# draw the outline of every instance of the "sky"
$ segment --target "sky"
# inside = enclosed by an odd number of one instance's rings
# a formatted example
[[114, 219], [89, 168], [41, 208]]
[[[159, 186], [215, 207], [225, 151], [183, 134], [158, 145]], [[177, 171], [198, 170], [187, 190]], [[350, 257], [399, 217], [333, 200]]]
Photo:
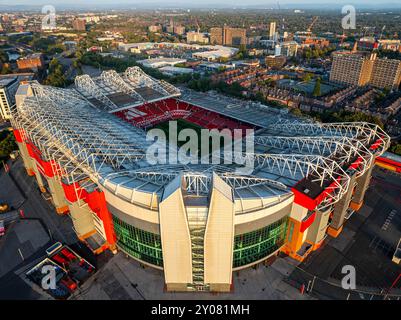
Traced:
[[298, 8], [311, 7], [322, 8], [322, 3], [324, 3], [324, 7], [339, 7], [346, 4], [353, 4], [358, 8], [374, 7], [378, 9], [383, 8], [401, 8], [401, 0], [385, 0], [381, 1], [373, 0], [277, 0], [249, 0], [245, 1], [237, 0], [0, 0], [0, 6], [6, 6], [27, 5], [31, 6], [51, 4], [55, 6], [76, 8], [83, 7], [87, 8], [94, 7], [106, 7], [110, 8], [123, 6], [128, 7], [151, 7], [166, 6], [183, 7], [226, 7], [245, 6], [257, 6], [267, 8], [278, 8], [278, 2], [281, 8]]

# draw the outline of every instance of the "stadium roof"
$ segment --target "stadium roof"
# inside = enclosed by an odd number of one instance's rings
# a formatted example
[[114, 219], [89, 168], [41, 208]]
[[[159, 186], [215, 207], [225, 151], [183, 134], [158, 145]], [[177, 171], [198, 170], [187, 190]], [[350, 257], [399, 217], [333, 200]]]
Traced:
[[288, 113], [288, 109], [280, 109], [267, 106], [257, 102], [247, 101], [242, 100], [222, 95], [215, 92], [199, 92], [187, 89], [181, 89], [181, 95], [180, 100], [188, 103], [223, 115], [235, 119], [263, 128], [278, 122], [289, 121], [298, 121], [300, 119]]
[[98, 78], [92, 78], [88, 75], [84, 75], [76, 77], [75, 82], [76, 89], [92, 104], [96, 107], [111, 113], [123, 110], [146, 103], [152, 102], [172, 97], [176, 97], [180, 95], [179, 90], [163, 80], [158, 81], [147, 75], [138, 67], [130, 67], [122, 75], [113, 70], [105, 71]]
[[[261, 127], [255, 138], [255, 153], [240, 152], [233, 155], [254, 164], [252, 174], [244, 176], [237, 173], [238, 165], [151, 165], [146, 160], [146, 152], [151, 142], [146, 140], [146, 132], [108, 113], [124, 106], [113, 104], [111, 94], [124, 92], [131, 97], [138, 97], [135, 103], [139, 103], [139, 89], [149, 87], [162, 93], [162, 89], [177, 95], [179, 91], [171, 86], [164, 86], [147, 76], [136, 68], [130, 68], [122, 76], [110, 70], [96, 80], [85, 76], [76, 80], [78, 91], [71, 89], [60, 89], [39, 85], [36, 81], [20, 87], [19, 95], [27, 95], [24, 100], [13, 112], [13, 127], [23, 131], [23, 135], [40, 150], [42, 159], [51, 164], [57, 175], [71, 183], [80, 183], [82, 188], [89, 179], [129, 199], [137, 190], [151, 194], [149, 206], [153, 206], [154, 197], [159, 198], [167, 184], [180, 174], [185, 179], [187, 192], [204, 196], [208, 194], [213, 172], [217, 174], [230, 185], [234, 187], [234, 199], [251, 198], [286, 197], [293, 189], [315, 198], [324, 192], [325, 196], [318, 205], [318, 209], [323, 209], [339, 200], [348, 189], [350, 181], [349, 173], [363, 174], [376, 156], [381, 154], [387, 149], [390, 139], [378, 126], [365, 123], [347, 123], [325, 124], [304, 122], [276, 109], [249, 103], [243, 101], [215, 95], [191, 95], [187, 101], [227, 116], [237, 118]], [[113, 88], [114, 93], [107, 92], [107, 88]], [[90, 182], [87, 187], [94, 187]]]

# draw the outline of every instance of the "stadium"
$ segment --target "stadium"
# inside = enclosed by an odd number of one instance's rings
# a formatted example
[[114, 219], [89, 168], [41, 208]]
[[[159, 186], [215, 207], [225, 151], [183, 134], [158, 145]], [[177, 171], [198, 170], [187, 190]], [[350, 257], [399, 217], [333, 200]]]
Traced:
[[[28, 174], [35, 177], [41, 191], [49, 193], [58, 214], [67, 214], [71, 217], [77, 236], [97, 254], [108, 248], [114, 252], [121, 251], [144, 265], [163, 271], [167, 291], [198, 291], [227, 292], [232, 290], [232, 272], [263, 263], [268, 263], [280, 252], [300, 261], [319, 248], [327, 236], [337, 237], [350, 215], [361, 207], [375, 161], [389, 147], [390, 139], [380, 127], [367, 123], [344, 123], [322, 124], [296, 118], [283, 109], [276, 109], [257, 103], [231, 98], [214, 93], [203, 93], [177, 88], [166, 82], [153, 79], [136, 66], [121, 74], [105, 70], [100, 77], [77, 76], [74, 88], [62, 89], [40, 85], [34, 81], [21, 84], [16, 95], [16, 107], [12, 110], [14, 134]], [[199, 128], [224, 130], [242, 129], [244, 133], [239, 139], [247, 139], [246, 130], [254, 130], [254, 153], [242, 151], [241, 156], [255, 164], [250, 175], [237, 174], [238, 164], [180, 164], [148, 165], [146, 152], [152, 142], [146, 139], [146, 130], [172, 120], [179, 120], [182, 126], [188, 123]]]

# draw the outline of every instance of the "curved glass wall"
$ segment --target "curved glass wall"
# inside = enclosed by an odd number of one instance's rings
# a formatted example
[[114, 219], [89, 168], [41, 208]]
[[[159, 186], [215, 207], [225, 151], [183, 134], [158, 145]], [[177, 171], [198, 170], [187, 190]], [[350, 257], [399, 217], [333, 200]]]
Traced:
[[286, 230], [288, 218], [284, 217], [270, 225], [260, 229], [244, 234], [236, 235], [234, 241], [234, 248], [233, 267], [235, 268], [247, 265], [257, 261], [269, 255], [281, 247], [284, 243], [286, 234]]
[[136, 228], [113, 216], [113, 220], [118, 246], [125, 252], [133, 257], [148, 263], [161, 267], [163, 267], [161, 240], [160, 235], [155, 234]]
[[[269, 255], [278, 249], [284, 244], [288, 218], [284, 217], [270, 225], [260, 229], [247, 233], [235, 236], [234, 243], [234, 247], [233, 268], [244, 266], [260, 260]], [[155, 234], [136, 228], [113, 216], [114, 227], [118, 242], [118, 246], [125, 252], [135, 258], [163, 268], [161, 241], [160, 235]]]

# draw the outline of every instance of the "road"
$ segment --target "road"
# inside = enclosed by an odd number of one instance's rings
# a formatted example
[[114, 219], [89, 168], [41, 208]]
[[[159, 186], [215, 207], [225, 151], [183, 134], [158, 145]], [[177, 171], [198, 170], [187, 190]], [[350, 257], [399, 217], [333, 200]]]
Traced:
[[43, 198], [34, 178], [27, 175], [21, 159], [13, 163], [9, 161], [11, 172], [6, 174], [0, 167], [0, 185], [8, 187], [0, 189], [0, 198], [17, 209], [22, 209], [25, 218], [20, 217], [14, 224], [7, 226], [6, 235], [0, 239], [0, 299], [39, 299], [43, 298], [21, 279], [18, 272], [26, 272], [26, 268], [35, 261], [46, 256], [45, 250], [53, 243], [58, 241], [70, 246], [97, 267], [97, 260], [91, 253], [88, 248], [79, 242], [72, 228], [73, 224], [69, 216], [62, 216], [58, 215], [51, 204]]
[[30, 218], [39, 218], [46, 226], [51, 236], [55, 241], [59, 241], [68, 244], [76, 243], [78, 240], [73, 229], [73, 225], [71, 219], [67, 216], [59, 216], [50, 202], [47, 201], [43, 198], [34, 178], [27, 175], [21, 159], [20, 159], [11, 165], [11, 169], [10, 174], [13, 178], [14, 182], [24, 194], [26, 200], [19, 209], [23, 210], [25, 217]]

